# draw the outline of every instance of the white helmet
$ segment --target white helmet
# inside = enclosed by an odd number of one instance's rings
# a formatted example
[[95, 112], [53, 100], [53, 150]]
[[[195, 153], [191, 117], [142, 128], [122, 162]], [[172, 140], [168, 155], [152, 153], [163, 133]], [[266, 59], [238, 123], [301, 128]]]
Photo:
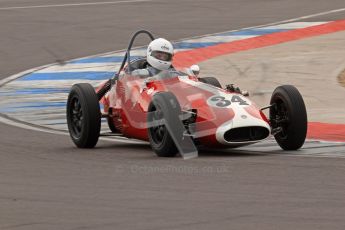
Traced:
[[166, 70], [170, 68], [172, 63], [172, 58], [174, 53], [172, 44], [167, 40], [162, 38], [158, 38], [158, 39], [153, 40], [149, 45], [147, 49], [147, 62], [153, 67], [160, 70]]

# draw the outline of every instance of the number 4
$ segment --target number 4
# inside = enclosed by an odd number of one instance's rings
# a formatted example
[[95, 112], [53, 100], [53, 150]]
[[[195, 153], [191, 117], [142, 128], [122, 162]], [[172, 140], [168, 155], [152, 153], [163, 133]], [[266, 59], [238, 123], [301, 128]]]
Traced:
[[239, 103], [239, 105], [248, 105], [248, 103], [240, 97], [236, 95], [232, 96], [231, 102], [235, 103]]

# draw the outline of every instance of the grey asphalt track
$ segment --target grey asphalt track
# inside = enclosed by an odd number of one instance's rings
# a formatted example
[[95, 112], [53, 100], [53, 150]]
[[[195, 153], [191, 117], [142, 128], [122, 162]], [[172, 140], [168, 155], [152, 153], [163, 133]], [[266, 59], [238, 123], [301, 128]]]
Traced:
[[[302, 157], [297, 154], [284, 154], [278, 147], [268, 144], [249, 150], [238, 150], [230, 152], [216, 151], [204, 151], [199, 158], [185, 161], [180, 158], [164, 159], [155, 157], [148, 145], [119, 144], [101, 141], [95, 150], [79, 150], [73, 146], [68, 136], [48, 134], [0, 124], [0, 229], [151, 229], [328, 229], [345, 229], [345, 159], [322, 157]], [[273, 1], [260, 0], [252, 1], [203, 1], [181, 0], [177, 1], [156, 1], [102, 5], [0, 10], [0, 79], [33, 67], [54, 62], [58, 59], [70, 59], [125, 48], [131, 33], [138, 29], [145, 28], [169, 39], [176, 39], [263, 24], [345, 7], [344, 1], [279, 0]], [[73, 3], [79, 1], [56, 1], [13, 0], [0, 2], [0, 8], [20, 6]], [[317, 148], [308, 143], [304, 152], [314, 148], [316, 152], [322, 153], [342, 151], [337, 145], [326, 145]], [[323, 16], [314, 20], [329, 20], [345, 18], [345, 14]]]

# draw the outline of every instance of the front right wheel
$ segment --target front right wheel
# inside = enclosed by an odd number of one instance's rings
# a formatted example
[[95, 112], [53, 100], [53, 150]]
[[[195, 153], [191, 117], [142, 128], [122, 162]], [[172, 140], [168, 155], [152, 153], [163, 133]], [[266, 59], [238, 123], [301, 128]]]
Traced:
[[283, 150], [296, 150], [302, 147], [305, 141], [307, 132], [307, 114], [305, 105], [302, 97], [298, 90], [294, 86], [290, 85], [282, 85], [275, 89], [272, 95], [270, 104], [272, 105], [269, 115], [271, 125], [273, 130], [278, 130], [274, 136], [277, 142]]
[[68, 129], [72, 140], [78, 148], [93, 148], [97, 144], [99, 137], [100, 133], [101, 121], [101, 115], [99, 103], [97, 95], [94, 89], [90, 84], [83, 83], [73, 85], [68, 97], [67, 104], [67, 119]]

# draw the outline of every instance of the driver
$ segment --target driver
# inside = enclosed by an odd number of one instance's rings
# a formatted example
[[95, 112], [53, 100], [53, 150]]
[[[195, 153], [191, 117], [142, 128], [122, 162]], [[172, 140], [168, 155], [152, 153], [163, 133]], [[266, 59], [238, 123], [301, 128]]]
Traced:
[[158, 38], [152, 41], [149, 43], [146, 54], [147, 62], [148, 64], [146, 69], [141, 69], [135, 70], [131, 73], [134, 75], [145, 75], [152, 76], [156, 75], [162, 71], [165, 70], [173, 69], [172, 64], [172, 59], [174, 54], [173, 45], [167, 40], [163, 38]]

